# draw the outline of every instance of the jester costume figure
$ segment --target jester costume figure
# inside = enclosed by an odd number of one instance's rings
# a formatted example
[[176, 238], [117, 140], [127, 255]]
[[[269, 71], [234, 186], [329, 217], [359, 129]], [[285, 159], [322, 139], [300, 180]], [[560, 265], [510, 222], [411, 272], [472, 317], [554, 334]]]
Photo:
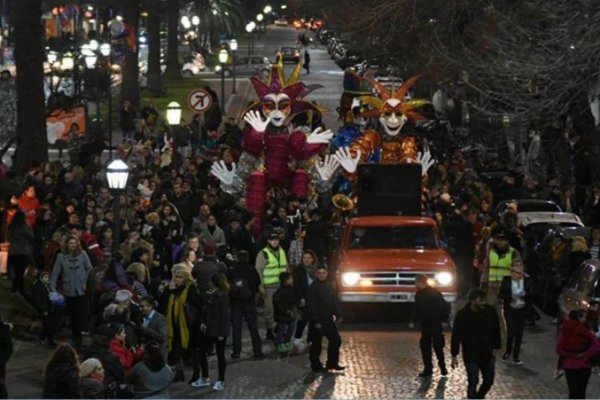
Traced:
[[309, 134], [292, 126], [288, 121], [296, 114], [310, 109], [321, 112], [316, 106], [302, 100], [312, 89], [297, 81], [302, 68], [299, 63], [288, 79], [284, 81], [282, 64], [273, 66], [265, 83], [255, 77], [249, 78], [258, 96], [258, 101], [251, 105], [244, 115], [244, 119], [248, 124], [244, 131], [243, 152], [237, 165], [228, 166], [222, 161], [213, 164], [211, 171], [221, 182], [222, 189], [231, 194], [239, 194], [246, 191], [248, 209], [257, 217], [254, 228], [258, 232], [262, 226], [262, 215], [268, 192], [272, 189], [283, 189], [302, 198], [307, 198], [311, 189], [319, 184], [323, 185], [331, 176], [335, 166], [331, 160], [327, 166], [315, 165], [314, 160], [319, 153], [326, 148], [333, 135], [332, 131], [317, 129]]
[[425, 100], [412, 100], [404, 101], [405, 96], [420, 76], [415, 76], [406, 81], [397, 91], [388, 89], [378, 82], [373, 80], [367, 80], [375, 90], [378, 96], [361, 96], [361, 102], [372, 105], [374, 109], [363, 112], [363, 117], [378, 117], [383, 131], [367, 130], [347, 147], [339, 148], [336, 153], [335, 157], [345, 171], [345, 175], [351, 180], [355, 178], [355, 173], [358, 163], [375, 162], [386, 164], [409, 163], [420, 163], [422, 167], [422, 174], [425, 180], [427, 171], [434, 163], [428, 150], [419, 153], [415, 138], [407, 135], [400, 135], [400, 131], [407, 121], [414, 121], [425, 120], [415, 109], [429, 102]]

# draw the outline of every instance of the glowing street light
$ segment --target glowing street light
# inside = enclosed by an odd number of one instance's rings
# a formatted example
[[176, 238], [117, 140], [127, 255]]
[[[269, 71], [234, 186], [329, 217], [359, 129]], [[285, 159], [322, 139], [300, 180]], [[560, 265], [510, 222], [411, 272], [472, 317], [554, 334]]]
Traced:
[[272, 7], [270, 5], [266, 5], [268, 6], [265, 6], [263, 10], [264, 14], [268, 14], [272, 12]]
[[181, 18], [181, 22], [182, 26], [186, 29], [189, 29], [191, 26], [191, 22], [188, 16], [184, 16]]
[[181, 118], [182, 110], [180, 104], [177, 102], [173, 101], [168, 104], [166, 112], [166, 118], [169, 125], [172, 126], [179, 125]]
[[261, 15], [260, 13], [256, 16], [256, 20], [259, 22], [263, 21], [264, 17], [262, 13]]
[[200, 23], [200, 18], [196, 15], [194, 15], [191, 20], [192, 24], [197, 27]]

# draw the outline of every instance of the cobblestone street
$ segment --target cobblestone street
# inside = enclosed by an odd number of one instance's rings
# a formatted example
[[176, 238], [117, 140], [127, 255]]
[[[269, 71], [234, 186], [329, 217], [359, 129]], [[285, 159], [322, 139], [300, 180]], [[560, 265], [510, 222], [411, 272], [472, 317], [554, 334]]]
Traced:
[[[328, 398], [342, 399], [409, 398], [464, 398], [466, 394], [466, 376], [462, 367], [451, 371], [447, 378], [441, 378], [436, 370], [432, 379], [421, 379], [416, 376], [422, 368], [418, 345], [419, 333], [408, 329], [405, 324], [376, 324], [358, 323], [344, 326], [342, 333], [343, 340], [341, 362], [348, 367], [344, 373], [317, 375], [310, 373], [307, 353], [279, 361], [272, 352], [266, 360], [256, 361], [250, 360], [249, 343], [245, 340], [243, 358], [228, 365], [225, 391], [216, 393], [209, 389], [193, 389], [185, 383], [172, 384], [170, 392], [172, 398]], [[496, 363], [496, 380], [488, 398], [565, 398], [567, 393], [564, 377], [556, 381], [552, 377], [556, 363], [554, 351], [554, 325], [545, 317], [536, 328], [526, 330], [522, 357], [525, 366], [517, 366], [501, 361]], [[50, 351], [32, 342], [18, 342], [13, 358], [9, 364], [7, 380], [11, 398], [39, 398], [41, 394], [43, 365]], [[588, 398], [600, 397], [600, 377], [593, 374], [588, 389]], [[211, 359], [211, 376], [216, 379], [216, 360]], [[449, 360], [449, 345], [445, 350]], [[446, 339], [448, 345], [449, 336], [447, 332]]]

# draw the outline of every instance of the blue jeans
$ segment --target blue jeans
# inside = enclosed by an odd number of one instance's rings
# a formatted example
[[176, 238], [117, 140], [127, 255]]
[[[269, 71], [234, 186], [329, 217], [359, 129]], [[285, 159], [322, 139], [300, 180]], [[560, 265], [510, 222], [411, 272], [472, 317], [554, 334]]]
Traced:
[[233, 353], [239, 355], [242, 349], [242, 330], [243, 320], [247, 320], [246, 321], [251, 338], [254, 354], [262, 354], [262, 343], [258, 332], [257, 311], [256, 306], [252, 301], [247, 303], [233, 303], [231, 307], [232, 337]]
[[[472, 399], [484, 399], [487, 394], [493, 385], [495, 374], [495, 358], [493, 357], [487, 361], [481, 362], [465, 362], [465, 366], [468, 379], [467, 398]], [[483, 379], [481, 386], [477, 389], [479, 381], [479, 375], [480, 371]]]
[[284, 344], [290, 342], [294, 333], [295, 329], [295, 321], [287, 323], [278, 322], [276, 332], [276, 344], [279, 345]]

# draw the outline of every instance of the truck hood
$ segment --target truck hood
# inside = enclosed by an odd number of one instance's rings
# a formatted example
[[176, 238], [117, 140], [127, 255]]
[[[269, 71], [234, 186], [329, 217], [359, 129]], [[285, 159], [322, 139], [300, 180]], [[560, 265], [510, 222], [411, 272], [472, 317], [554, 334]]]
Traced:
[[376, 249], [370, 250], [361, 249], [357, 250], [346, 250], [342, 255], [340, 265], [340, 269], [347, 270], [363, 271], [372, 270], [398, 270], [425, 271], [454, 270], [455, 266], [450, 256], [442, 249], [421, 250], [411, 249]]

